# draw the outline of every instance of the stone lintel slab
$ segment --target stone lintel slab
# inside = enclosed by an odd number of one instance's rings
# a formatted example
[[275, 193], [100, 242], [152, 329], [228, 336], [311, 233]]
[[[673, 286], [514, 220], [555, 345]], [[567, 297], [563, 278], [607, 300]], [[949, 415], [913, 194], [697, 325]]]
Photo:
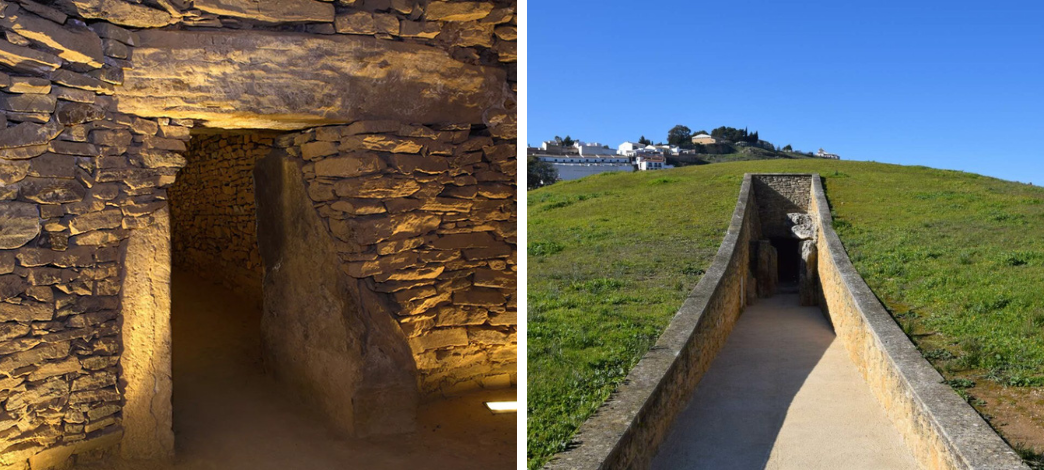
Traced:
[[193, 6], [203, 11], [219, 15], [235, 17], [275, 23], [280, 23], [297, 21], [306, 22], [332, 22], [334, 18], [334, 7], [331, 3], [313, 0], [195, 0]]
[[127, 69], [124, 85], [116, 93], [118, 111], [145, 117], [165, 117], [201, 120], [205, 126], [230, 129], [243, 128], [296, 129], [351, 121], [387, 119], [417, 123], [482, 123], [486, 110], [502, 108], [509, 95], [503, 70], [465, 64], [451, 58], [447, 52], [428, 46], [352, 36], [326, 36], [255, 31], [140, 31], [141, 45], [134, 50], [134, 69]]

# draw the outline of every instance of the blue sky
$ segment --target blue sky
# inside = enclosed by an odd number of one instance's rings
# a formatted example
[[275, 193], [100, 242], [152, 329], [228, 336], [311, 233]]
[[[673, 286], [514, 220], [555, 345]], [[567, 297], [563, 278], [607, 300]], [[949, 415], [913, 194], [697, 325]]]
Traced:
[[739, 1], [728, 2], [579, 0], [561, 1], [535, 0], [528, 2], [528, 143], [535, 145], [559, 135], [616, 146], [644, 135], [655, 141], [665, 141], [668, 129], [680, 123], [695, 131], [725, 125], [758, 130], [762, 139], [808, 151], [822, 147], [847, 159], [867, 160], [970, 171], [1004, 179], [1044, 185], [1044, 1], [943, 2]]

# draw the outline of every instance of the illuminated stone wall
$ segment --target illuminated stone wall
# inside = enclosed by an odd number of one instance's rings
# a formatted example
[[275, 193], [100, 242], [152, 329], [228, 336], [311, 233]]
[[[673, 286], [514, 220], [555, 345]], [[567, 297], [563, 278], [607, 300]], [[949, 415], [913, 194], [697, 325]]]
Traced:
[[[257, 2], [241, 0], [138, 2], [118, 0], [0, 1], [0, 205], [0, 464], [0, 468], [46, 468], [97, 459], [117, 448], [127, 458], [164, 458], [173, 452], [169, 418], [169, 330], [157, 327], [169, 322], [169, 281], [165, 257], [146, 254], [167, 245], [167, 192], [185, 161], [189, 129], [203, 123], [224, 127], [308, 128], [337, 123], [297, 133], [287, 150], [297, 149], [308, 188], [334, 191], [314, 194], [316, 209], [339, 246], [343, 273], [360, 283], [362, 296], [383, 302], [411, 345], [418, 372], [418, 387], [428, 393], [454, 393], [478, 387], [508, 386], [516, 380], [515, 245], [515, 3], [375, 0]], [[177, 93], [178, 80], [151, 81], [149, 91], [162, 100], [140, 100], [142, 89], [124, 87], [125, 77], [140, 80], [149, 67], [136, 67], [135, 53], [148, 29], [173, 25], [187, 35], [231, 31], [243, 36], [327, 38], [344, 63], [376, 54], [402, 59], [341, 70], [358, 83], [379, 83], [390, 70], [395, 86], [362, 86], [360, 95], [335, 102], [359, 115], [306, 106], [316, 93], [341, 93], [330, 87], [308, 88], [309, 80], [265, 82], [253, 59], [237, 65], [235, 76], [213, 65], [201, 67], [206, 83], [247, 83], [245, 88], [211, 87], [204, 94]], [[344, 165], [367, 151], [378, 157], [378, 171], [355, 175]], [[405, 68], [411, 55], [434, 58], [460, 74]], [[196, 55], [201, 62], [216, 54], [240, 58], [236, 39], [224, 51], [205, 50]], [[396, 181], [416, 191], [381, 194], [385, 182]], [[306, 73], [316, 65], [305, 57], [284, 67]], [[189, 98], [206, 101], [209, 92], [216, 108], [197, 107]], [[337, 152], [314, 154], [336, 141]], [[237, 124], [235, 114], [241, 107], [245, 124]], [[219, 120], [207, 112], [224, 109]]]
[[190, 140], [185, 155], [187, 162], [169, 191], [171, 206], [173, 261], [175, 268], [184, 269], [228, 288], [249, 300], [260, 301], [263, 266], [257, 244], [257, 226], [253, 177], [252, 172], [257, 160], [271, 152], [274, 134], [254, 133], [202, 134]]
[[[134, 230], [151, 225], [155, 212], [166, 206], [165, 190], [185, 160], [179, 155], [189, 137], [188, 122], [143, 118], [115, 112], [113, 94], [120, 81], [122, 53], [134, 39], [133, 33], [106, 25], [88, 28], [56, 11], [30, 3], [22, 7], [6, 3], [0, 24], [18, 44], [0, 41], [0, 89], [0, 342], [0, 468], [20, 468], [31, 457], [38, 467], [49, 461], [60, 463], [72, 453], [83, 453], [81, 461], [121, 441], [124, 397], [117, 384], [121, 371], [121, 286], [124, 270], [122, 245]], [[149, 345], [146, 354], [163, 354]]]
[[412, 125], [393, 121], [362, 121], [346, 126], [329, 126], [281, 137], [276, 143], [300, 160], [309, 196], [337, 241], [344, 271], [378, 294], [389, 304], [413, 349], [423, 391], [451, 394], [480, 387], [507, 387], [516, 382], [517, 331], [516, 162], [514, 141], [491, 136], [486, 128], [464, 124], [433, 126]]

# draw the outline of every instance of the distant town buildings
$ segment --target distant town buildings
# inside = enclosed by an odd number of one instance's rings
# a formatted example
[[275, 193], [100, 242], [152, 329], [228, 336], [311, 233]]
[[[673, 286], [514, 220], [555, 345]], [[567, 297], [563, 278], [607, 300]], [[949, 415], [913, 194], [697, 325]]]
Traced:
[[577, 142], [573, 145], [578, 151], [579, 155], [584, 156], [592, 156], [615, 155], [616, 151], [603, 144], [595, 142]]
[[616, 152], [619, 156], [620, 155], [631, 157], [635, 156], [637, 149], [642, 148], [646, 148], [644, 144], [634, 142], [626, 141], [624, 143], [620, 144]]
[[536, 155], [539, 160], [551, 163], [578, 164], [612, 164], [617, 165], [630, 163], [630, 158], [623, 156], [609, 155], [591, 156], [569, 155]]
[[648, 154], [644, 155], [640, 155], [635, 158], [635, 162], [637, 165], [639, 171], [657, 170], [667, 168], [671, 168], [674, 166], [668, 165], [667, 166], [665, 157], [661, 154]]
[[641, 155], [650, 155], [657, 154], [662, 156], [667, 154], [672, 155], [679, 155], [681, 151], [680, 147], [667, 145], [646, 145], [627, 141], [621, 144], [616, 151], [617, 154], [631, 157], [635, 157]]
[[815, 156], [820, 158], [835, 159], [840, 159], [840, 156], [836, 154], [830, 153], [825, 152], [823, 148], [820, 148], [816, 154], [815, 155]]
[[596, 142], [587, 142], [575, 141], [570, 145], [563, 145], [558, 141], [543, 141], [539, 149], [539, 153], [554, 155], [570, 155], [591, 156], [616, 155], [615, 151], [607, 146]]
[[[527, 155], [552, 164], [559, 172], [561, 179], [573, 179], [597, 173], [612, 171], [648, 171], [674, 167], [666, 163], [669, 156], [677, 156], [681, 162], [698, 160], [687, 159], [684, 155], [698, 155], [697, 152], [722, 153], [726, 151], [747, 153], [757, 156], [764, 154], [745, 147], [756, 147], [771, 152], [781, 151], [770, 143], [757, 138], [757, 132], [749, 134], [743, 129], [721, 128], [739, 137], [734, 141], [730, 138], [717, 138], [702, 131], [690, 137], [693, 144], [710, 145], [721, 144], [720, 147], [704, 148], [700, 147], [684, 149], [673, 145], [657, 145], [628, 141], [623, 142], [615, 149], [597, 142], [574, 141], [568, 137], [542, 142], [540, 147], [527, 146]], [[840, 159], [839, 155], [827, 152], [821, 147], [817, 153], [805, 152], [796, 152], [805, 155], [828, 159]], [[789, 144], [783, 151], [794, 153]]]

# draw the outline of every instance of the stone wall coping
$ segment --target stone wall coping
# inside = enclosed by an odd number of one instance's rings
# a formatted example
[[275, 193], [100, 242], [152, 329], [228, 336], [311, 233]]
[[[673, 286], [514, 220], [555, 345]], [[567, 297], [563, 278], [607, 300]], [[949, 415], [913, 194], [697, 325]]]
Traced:
[[904, 393], [911, 397], [916, 405], [930, 422], [930, 428], [945, 445], [951, 461], [965, 469], [1029, 469], [1019, 457], [968, 403], [959, 397], [921, 354], [887, 311], [852, 264], [840, 239], [832, 227], [832, 218], [819, 174], [813, 174], [812, 194], [818, 209], [817, 217], [831, 257], [839, 272], [846, 288], [854, 300], [854, 304], [868, 326], [876, 345], [887, 357], [894, 371], [901, 379]]
[[[701, 321], [722, 286], [727, 269], [744, 247], [738, 244], [752, 194], [752, 177], [746, 173], [741, 186], [736, 206], [726, 234], [711, 265], [679, 309], [655, 344], [629, 373], [624, 381], [603, 405], [581, 426], [576, 435], [578, 446], [555, 456], [544, 468], [549, 469], [603, 469], [620, 467], [618, 460], [626, 452], [630, 439], [648, 420], [652, 404], [658, 396], [678, 394], [665, 389], [672, 376], [678, 373], [680, 358], [684, 349], [696, 340]], [[655, 450], [661, 442], [644, 442], [637, 444]], [[642, 462], [640, 467], [647, 467], [649, 462]]]

